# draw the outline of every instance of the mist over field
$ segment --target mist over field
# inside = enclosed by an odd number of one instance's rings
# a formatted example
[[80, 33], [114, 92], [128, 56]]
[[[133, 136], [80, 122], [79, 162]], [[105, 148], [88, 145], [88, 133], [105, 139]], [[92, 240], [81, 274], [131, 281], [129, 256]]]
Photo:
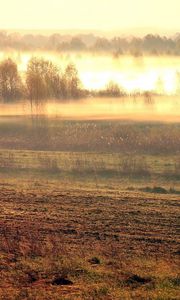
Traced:
[[65, 0], [7, 0], [0, 3], [0, 300], [178, 300], [180, 293], [179, 259], [180, 175], [180, 33], [179, 22], [180, 0]]
[[118, 83], [127, 93], [142, 91], [154, 91], [161, 94], [163, 93], [168, 94], [175, 94], [179, 89], [180, 81], [179, 77], [180, 67], [180, 56], [166, 56], [162, 55], [158, 56], [148, 56], [144, 55], [139, 57], [133, 56], [121, 55], [115, 58], [113, 54], [109, 54], [94, 52], [94, 54], [79, 52], [71, 53], [62, 52], [35, 51], [29, 52], [15, 51], [0, 51], [0, 60], [11, 58], [17, 63], [19, 71], [23, 73], [26, 69], [29, 60], [33, 57], [43, 58], [51, 61], [62, 69], [64, 69], [68, 63], [74, 63], [78, 70], [83, 86], [88, 89], [102, 89], [111, 81]]
[[[128, 97], [122, 99], [120, 98], [111, 99], [107, 98], [95, 98], [81, 99], [77, 101], [71, 100], [65, 103], [59, 103], [53, 100], [49, 101], [42, 106], [33, 109], [33, 113], [34, 115], [38, 114], [42, 116], [71, 120], [73, 119], [86, 120], [90, 119], [95, 120], [115, 119], [116, 120], [121, 119], [141, 121], [151, 121], [174, 122], [179, 122], [180, 114], [179, 115], [180, 105], [179, 97], [171, 96], [162, 96], [160, 97], [154, 97], [151, 103], [147, 103], [145, 97], [136, 97], [135, 99]], [[0, 116], [30, 116], [32, 113], [30, 105], [27, 100], [22, 102], [13, 104], [0, 104]]]
[[[102, 53], [101, 55], [97, 52], [92, 53], [82, 52], [61, 52], [61, 53], [49, 51], [25, 51], [8, 50], [0, 52], [0, 62], [10, 58], [17, 64], [18, 70], [24, 83], [28, 63], [32, 57], [40, 60], [43, 59], [51, 62], [63, 72], [68, 64], [74, 64], [77, 69], [82, 88], [90, 92], [85, 96], [81, 95], [80, 99], [72, 99], [71, 97], [65, 101], [48, 98], [38, 108], [34, 108], [33, 113], [45, 114], [67, 118], [78, 118], [86, 119], [90, 118], [97, 119], [113, 118], [117, 119], [122, 118], [140, 120], [149, 120], [178, 121], [180, 116], [179, 114], [180, 108], [180, 56], [149, 56], [143, 55], [138, 57], [134, 56], [121, 55], [116, 57], [112, 54], [108, 54]], [[32, 113], [29, 99], [21, 99], [21, 101], [15, 101], [4, 103], [1, 100], [0, 107], [0, 115], [28, 115]], [[103, 91], [107, 89], [108, 85], [112, 85], [112, 89], [117, 87], [125, 94], [121, 97], [113, 94], [113, 89], [108, 96]], [[97, 94], [101, 91], [101, 97]]]

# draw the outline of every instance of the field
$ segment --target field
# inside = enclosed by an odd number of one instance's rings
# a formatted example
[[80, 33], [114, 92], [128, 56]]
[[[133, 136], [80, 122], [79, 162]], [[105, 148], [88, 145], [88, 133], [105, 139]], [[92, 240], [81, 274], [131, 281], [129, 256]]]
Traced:
[[[67, 185], [58, 187], [51, 184], [44, 185], [40, 184], [33, 189], [16, 188], [12, 185], [2, 185], [0, 194], [1, 218], [1, 282], [0, 289], [1, 299], [178, 299], [179, 286], [178, 271], [178, 199], [177, 195], [147, 194], [149, 193], [120, 191], [76, 189]], [[62, 279], [69, 280], [69, 285], [62, 284]]]
[[71, 300], [84, 299], [120, 300], [139, 299], [174, 300], [179, 298], [179, 275], [178, 271], [179, 241], [179, 221], [180, 167], [179, 152], [180, 146], [179, 133], [180, 123], [141, 122], [125, 121], [78, 121], [42, 118], [33, 119], [26, 117], [1, 117], [0, 126], [0, 290], [0, 299], [56, 300], [67, 299]]

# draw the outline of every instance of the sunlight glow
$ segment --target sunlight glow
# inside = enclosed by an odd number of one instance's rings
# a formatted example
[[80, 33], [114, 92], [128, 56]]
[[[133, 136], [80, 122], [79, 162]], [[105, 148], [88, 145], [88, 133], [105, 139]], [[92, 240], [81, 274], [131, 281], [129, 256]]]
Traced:
[[0, 28], [5, 29], [61, 29], [69, 29], [90, 30], [95, 29], [104, 31], [105, 30], [119, 30], [125, 32], [127, 30], [132, 34], [136, 33], [137, 34], [144, 32], [145, 28], [151, 28], [151, 32], [163, 29], [173, 30], [177, 31], [179, 27], [179, 22], [180, 0], [150, 0], [152, 1], [146, 0], [94, 0], [89, 1], [79, 0], [37, 0], [7, 0], [5, 1], [1, 1], [0, 18]]
[[11, 52], [0, 52], [0, 60], [10, 57], [18, 64], [19, 71], [23, 73], [26, 71], [28, 61], [33, 56], [42, 57], [51, 61], [54, 63], [63, 71], [68, 63], [74, 63], [78, 70], [80, 78], [85, 89], [94, 90], [104, 89], [110, 81], [118, 84], [121, 89], [128, 93], [148, 91], [152, 91], [161, 94], [169, 94], [167, 95], [175, 94], [178, 89], [178, 83], [176, 79], [177, 66], [180, 64], [180, 57], [144, 57], [139, 59], [129, 56], [124, 56], [114, 60], [111, 56], [102, 55], [102, 56], [91, 55], [84, 53], [80, 55], [73, 53], [69, 55], [62, 54], [45, 51], [44, 52], [36, 51], [32, 53], [28, 52], [21, 52], [13, 51]]

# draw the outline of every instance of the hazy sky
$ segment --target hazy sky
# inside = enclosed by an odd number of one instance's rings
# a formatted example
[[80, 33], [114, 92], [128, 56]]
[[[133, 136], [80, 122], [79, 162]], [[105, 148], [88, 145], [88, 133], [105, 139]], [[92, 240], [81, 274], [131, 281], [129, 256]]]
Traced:
[[180, 0], [4, 0], [0, 0], [0, 28], [7, 29], [87, 29], [110, 30], [121, 30], [124, 28], [142, 28], [146, 27], [150, 28], [174, 30], [177, 31], [180, 27]]

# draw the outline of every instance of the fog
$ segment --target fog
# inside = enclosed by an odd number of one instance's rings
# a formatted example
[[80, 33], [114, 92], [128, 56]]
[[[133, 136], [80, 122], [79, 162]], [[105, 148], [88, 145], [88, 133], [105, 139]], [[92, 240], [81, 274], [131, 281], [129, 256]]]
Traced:
[[112, 54], [82, 53], [65, 52], [67, 53], [58, 52], [36, 51], [32, 52], [4, 51], [6, 52], [0, 51], [0, 60], [10, 57], [18, 64], [19, 71], [23, 74], [26, 70], [28, 60], [33, 56], [42, 57], [51, 61], [58, 65], [63, 71], [68, 63], [74, 63], [78, 69], [80, 78], [84, 88], [92, 90], [101, 89], [105, 87], [110, 81], [117, 83], [125, 92], [132, 93], [135, 91], [155, 91], [156, 93], [169, 95], [176, 94], [177, 90], [180, 90], [180, 78], [178, 74], [180, 74], [180, 56], [141, 56], [137, 57], [124, 55], [116, 56]]
[[84, 120], [89, 119], [118, 119], [141, 120], [150, 120], [178, 122], [180, 121], [180, 98], [175, 96], [153, 97], [149, 101], [144, 97], [139, 97], [110, 98], [89, 98], [78, 100], [73, 100], [62, 103], [55, 101], [48, 101], [44, 104], [33, 108], [32, 112], [28, 100], [20, 103], [8, 104], [0, 104], [0, 116], [18, 116], [45, 115], [49, 117], [56, 117], [64, 119], [80, 119]]
[[[103, 89], [111, 81], [117, 83], [120, 87], [129, 96], [118, 98], [91, 97], [79, 100], [66, 100], [66, 102], [49, 100], [45, 104], [35, 107], [31, 110], [30, 104], [28, 100], [17, 103], [4, 104], [0, 102], [0, 115], [3, 116], [17, 116], [37, 114], [52, 116], [68, 119], [122, 119], [145, 120], [180, 121], [180, 98], [179, 94], [180, 90], [180, 56], [142, 56], [136, 57], [123, 55], [116, 57], [114, 55], [91, 53], [58, 53], [43, 51], [28, 52], [8, 51], [0, 51], [0, 60], [10, 57], [18, 64], [19, 71], [23, 75], [26, 70], [28, 61], [33, 56], [42, 57], [51, 61], [56, 64], [63, 70], [64, 70], [68, 63], [74, 63], [77, 68], [84, 88], [91, 90], [96, 90]], [[142, 95], [134, 96], [147, 91], [152, 91], [150, 98]]]

